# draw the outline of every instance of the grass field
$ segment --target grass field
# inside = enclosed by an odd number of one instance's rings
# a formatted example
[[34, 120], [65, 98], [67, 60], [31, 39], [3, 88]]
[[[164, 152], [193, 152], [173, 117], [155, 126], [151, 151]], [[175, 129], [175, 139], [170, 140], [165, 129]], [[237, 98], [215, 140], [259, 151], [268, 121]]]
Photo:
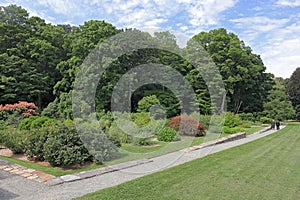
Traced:
[[86, 195], [79, 199], [231, 199], [296, 199], [300, 199], [300, 124], [290, 124], [285, 128], [271, 135], [253, 142], [204, 157], [167, 170], [150, 175], [110, 188]]

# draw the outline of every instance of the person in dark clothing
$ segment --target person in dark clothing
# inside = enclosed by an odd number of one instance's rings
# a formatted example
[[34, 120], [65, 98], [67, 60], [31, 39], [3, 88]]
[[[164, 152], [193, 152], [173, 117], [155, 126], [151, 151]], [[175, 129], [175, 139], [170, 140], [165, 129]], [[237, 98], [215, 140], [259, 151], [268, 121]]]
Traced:
[[275, 120], [272, 120], [271, 125], [271, 129], [275, 129]]
[[280, 128], [280, 122], [278, 121], [276, 121], [276, 127], [278, 131]]

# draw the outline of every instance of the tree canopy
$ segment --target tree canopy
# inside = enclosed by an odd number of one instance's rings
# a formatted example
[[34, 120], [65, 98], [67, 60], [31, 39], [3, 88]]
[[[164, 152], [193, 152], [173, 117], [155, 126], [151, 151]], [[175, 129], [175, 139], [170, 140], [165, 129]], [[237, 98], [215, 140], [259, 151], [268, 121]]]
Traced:
[[[47, 115], [65, 118], [72, 118], [72, 94], [76, 75], [84, 61], [93, 49], [98, 48], [98, 44], [119, 33], [133, 32], [140, 33], [136, 42], [152, 41], [163, 45], [167, 49], [160, 49], [146, 48], [123, 54], [111, 62], [108, 68], [102, 75], [101, 80], [98, 84], [95, 96], [95, 111], [111, 111], [111, 97], [115, 86], [123, 75], [137, 66], [149, 63], [156, 63], [170, 67], [180, 73], [191, 85], [195, 92], [197, 101], [195, 105], [205, 114], [210, 114], [213, 109], [213, 101], [221, 95], [222, 91], [209, 91], [210, 86], [223, 80], [226, 89], [228, 110], [234, 112], [261, 112], [268, 101], [267, 97], [274, 84], [273, 75], [265, 72], [266, 68], [259, 55], [255, 54], [237, 35], [228, 32], [223, 28], [200, 33], [192, 37], [185, 48], [181, 49], [176, 43], [176, 37], [168, 31], [154, 33], [154, 35], [131, 29], [119, 30], [113, 25], [104, 21], [96, 20], [90, 20], [79, 26], [63, 25], [53, 25], [38, 17], [30, 17], [26, 10], [16, 5], [0, 6], [0, 104], [13, 103], [23, 100], [36, 103]], [[132, 111], [137, 111], [139, 102], [146, 96], [155, 95], [170, 117], [178, 115], [181, 107], [179, 100], [190, 101], [183, 92], [177, 97], [169, 88], [160, 84], [154, 83], [142, 86], [131, 93], [129, 89], [123, 92], [128, 92], [127, 97], [131, 102]], [[192, 57], [195, 50], [198, 54], [199, 66], [195, 66], [186, 59]], [[170, 82], [178, 88], [182, 88], [181, 82], [165, 75], [165, 81]], [[146, 73], [138, 77], [132, 76], [129, 80], [133, 83], [143, 77], [152, 76]], [[294, 107], [298, 100], [293, 95], [293, 89], [288, 90]], [[296, 78], [291, 77], [288, 88], [293, 88]], [[216, 79], [210, 83], [205, 82], [206, 76], [212, 76]], [[218, 73], [212, 69], [215, 64], [221, 75], [220, 77], [214, 76]], [[114, 51], [120, 51], [119, 47], [116, 42]], [[206, 52], [199, 52], [202, 47]], [[222, 88], [221, 84], [214, 88]]]

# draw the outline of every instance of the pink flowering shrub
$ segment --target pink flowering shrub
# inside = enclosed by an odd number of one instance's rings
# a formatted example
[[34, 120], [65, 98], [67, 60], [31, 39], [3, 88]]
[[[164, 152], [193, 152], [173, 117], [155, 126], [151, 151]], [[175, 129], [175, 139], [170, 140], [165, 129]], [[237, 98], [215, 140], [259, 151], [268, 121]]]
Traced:
[[28, 117], [36, 114], [36, 111], [38, 107], [33, 103], [28, 102], [24, 101], [19, 101], [19, 102], [14, 104], [10, 104], [0, 105], [0, 119], [6, 120], [7, 119], [9, 115], [19, 115], [23, 117]]

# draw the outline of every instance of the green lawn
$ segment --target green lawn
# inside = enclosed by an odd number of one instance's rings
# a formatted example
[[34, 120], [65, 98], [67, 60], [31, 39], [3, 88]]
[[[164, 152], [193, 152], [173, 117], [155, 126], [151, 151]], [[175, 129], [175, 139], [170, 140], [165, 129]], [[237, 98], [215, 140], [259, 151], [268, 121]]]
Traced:
[[296, 199], [300, 199], [300, 124], [290, 124], [285, 128], [271, 135], [253, 142], [204, 157], [164, 171], [153, 174], [110, 188], [86, 195], [79, 199], [231, 199]]

